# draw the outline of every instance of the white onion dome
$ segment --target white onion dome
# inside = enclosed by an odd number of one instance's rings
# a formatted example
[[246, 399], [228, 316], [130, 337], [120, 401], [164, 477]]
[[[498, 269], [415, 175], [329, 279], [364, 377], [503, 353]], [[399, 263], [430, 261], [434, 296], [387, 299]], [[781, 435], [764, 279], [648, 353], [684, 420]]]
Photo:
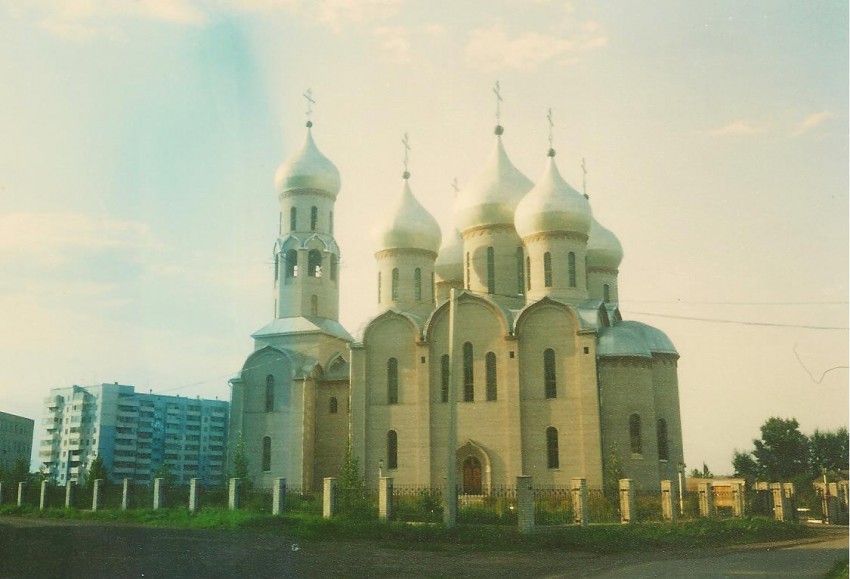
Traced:
[[384, 219], [378, 223], [374, 229], [374, 236], [377, 252], [389, 249], [419, 249], [437, 253], [440, 245], [442, 235], [440, 228], [433, 216], [419, 203], [412, 193], [407, 178], [405, 178], [401, 192], [392, 203]]
[[340, 190], [340, 177], [339, 172], [335, 165], [319, 151], [313, 140], [311, 131], [312, 123], [308, 122], [306, 134], [301, 147], [286, 160], [278, 169], [275, 176], [275, 187], [279, 194], [294, 190], [316, 190], [328, 193], [335, 198]]
[[435, 274], [444, 280], [449, 281], [463, 280], [463, 241], [457, 229], [453, 229], [452, 234], [445, 240], [438, 253], [434, 267]]
[[501, 138], [498, 136], [496, 144], [483, 170], [472, 180], [468, 186], [458, 193], [454, 208], [455, 221], [461, 231], [476, 227], [500, 225], [513, 225], [515, 208], [524, 195], [532, 188], [533, 183], [514, 166], [506, 155]]
[[623, 249], [617, 237], [609, 230], [603, 226], [594, 218], [592, 218], [587, 245], [587, 262], [588, 266], [604, 267], [617, 270], [623, 258]]
[[573, 232], [588, 235], [592, 219], [592, 213], [587, 199], [566, 182], [561, 176], [554, 161], [554, 155], [551, 150], [548, 161], [542, 178], [533, 189], [526, 194], [517, 206], [514, 223], [520, 238], [537, 233], [554, 232]]

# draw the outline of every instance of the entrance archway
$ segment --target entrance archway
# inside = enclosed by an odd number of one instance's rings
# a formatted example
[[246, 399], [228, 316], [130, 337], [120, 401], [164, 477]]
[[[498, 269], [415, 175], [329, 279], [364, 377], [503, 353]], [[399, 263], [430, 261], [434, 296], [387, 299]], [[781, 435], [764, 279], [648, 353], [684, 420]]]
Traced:
[[464, 495], [480, 496], [489, 494], [491, 486], [491, 462], [487, 452], [480, 446], [469, 439], [465, 444], [456, 451], [456, 469], [459, 492]]
[[463, 467], [463, 494], [478, 495], [482, 494], [482, 468], [481, 463], [475, 456], [469, 456], [464, 460]]

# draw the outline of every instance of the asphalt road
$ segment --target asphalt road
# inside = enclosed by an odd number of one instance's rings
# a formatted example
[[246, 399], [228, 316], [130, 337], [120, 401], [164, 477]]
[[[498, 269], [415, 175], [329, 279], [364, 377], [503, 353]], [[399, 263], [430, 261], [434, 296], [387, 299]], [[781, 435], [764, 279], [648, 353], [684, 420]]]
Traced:
[[658, 552], [602, 556], [572, 552], [473, 552], [449, 548], [434, 552], [386, 548], [372, 542], [311, 542], [303, 544], [278, 536], [226, 531], [208, 531], [108, 525], [97, 523], [0, 518], [0, 577], [87, 577], [252, 577], [318, 577], [324, 579], [335, 577], [543, 577], [741, 577], [821, 577], [848, 549], [847, 528], [831, 530], [814, 541], [672, 553]]

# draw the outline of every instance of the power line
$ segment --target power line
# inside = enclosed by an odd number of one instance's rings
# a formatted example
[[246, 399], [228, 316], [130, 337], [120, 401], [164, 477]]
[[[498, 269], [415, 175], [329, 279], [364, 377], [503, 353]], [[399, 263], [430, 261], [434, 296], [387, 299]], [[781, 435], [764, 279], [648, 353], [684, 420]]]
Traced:
[[848, 327], [810, 325], [804, 324], [793, 324], [773, 322], [761, 322], [738, 320], [733, 320], [714, 318], [706, 318], [690, 316], [683, 316], [668, 314], [662, 314], [650, 312], [643, 312], [631, 311], [632, 314], [684, 320], [693, 321], [742, 325], [806, 329], [825, 330], [848, 330]]

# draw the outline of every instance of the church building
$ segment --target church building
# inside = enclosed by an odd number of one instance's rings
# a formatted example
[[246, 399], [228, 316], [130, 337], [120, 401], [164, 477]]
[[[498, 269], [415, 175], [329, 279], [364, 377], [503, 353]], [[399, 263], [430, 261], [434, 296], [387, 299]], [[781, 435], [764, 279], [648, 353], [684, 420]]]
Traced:
[[403, 485], [440, 486], [452, 467], [461, 493], [481, 495], [494, 485], [513, 485], [518, 475], [533, 475], [535, 485], [568, 487], [572, 477], [586, 477], [589, 488], [601, 488], [614, 455], [624, 476], [635, 480], [639, 488], [658, 489], [660, 479], [676, 479], [677, 465], [683, 461], [677, 373], [678, 353], [665, 333], [643, 323], [623, 320], [618, 307], [618, 268], [624, 255], [619, 240], [594, 217], [588, 199], [562, 179], [551, 148], [543, 174], [534, 183], [512, 164], [504, 148], [502, 126], [496, 127], [492, 153], [469, 184], [458, 192], [454, 209], [456, 229], [443, 236], [437, 223], [413, 195], [406, 169], [396, 197], [374, 232], [379, 314], [367, 324], [362, 336], [355, 340], [338, 321], [340, 249], [334, 238], [334, 203], [341, 187], [338, 169], [316, 148], [309, 121], [303, 144], [278, 170], [275, 181], [280, 207], [280, 231], [274, 246], [274, 319], [252, 335], [255, 349], [232, 384], [230, 457], [241, 444], [255, 485], [269, 488], [275, 478], [285, 477], [292, 488], [320, 489], [324, 477], [339, 475], [349, 441], [368, 484], [375, 484], [379, 471]]

